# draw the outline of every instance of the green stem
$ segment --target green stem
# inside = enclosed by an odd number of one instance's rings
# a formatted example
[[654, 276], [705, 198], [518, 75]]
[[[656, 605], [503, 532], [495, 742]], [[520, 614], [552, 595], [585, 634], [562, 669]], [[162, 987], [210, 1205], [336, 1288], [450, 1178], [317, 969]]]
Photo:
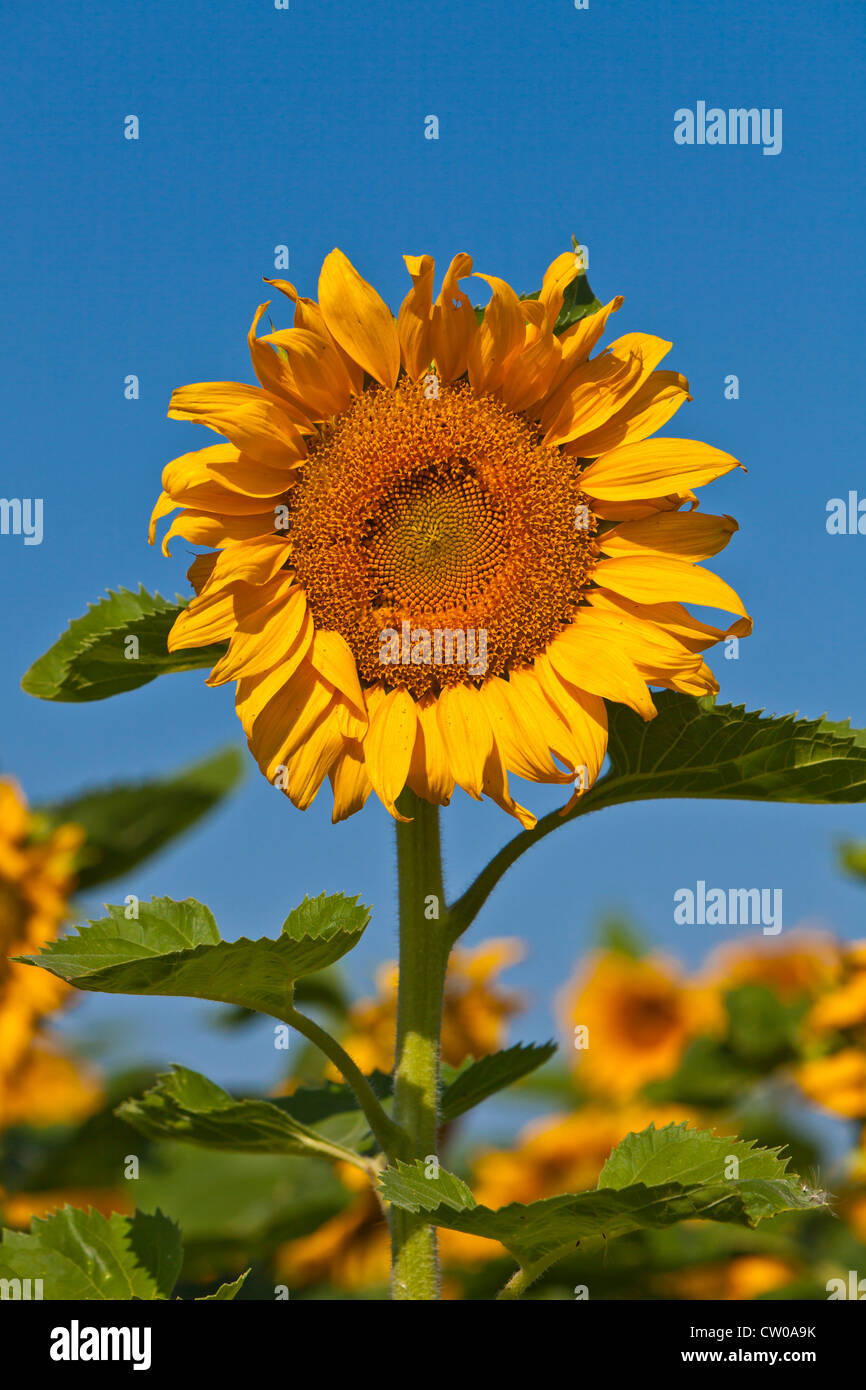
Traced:
[[[400, 811], [412, 820], [397, 823], [400, 938], [397, 1032], [394, 1101], [394, 1120], [408, 1137], [407, 1160], [428, 1159], [438, 1152], [440, 1039], [445, 977], [449, 952], [437, 807], [406, 791], [399, 802]], [[440, 1296], [435, 1228], [420, 1215], [392, 1208], [392, 1283], [394, 1300], [435, 1300]]]
[[344, 1077], [357, 1099], [383, 1152], [391, 1159], [403, 1151], [404, 1139], [398, 1127], [387, 1115], [366, 1078], [340, 1043], [310, 1018], [292, 1007], [287, 1012], [283, 1020], [316, 1045], [334, 1064]]

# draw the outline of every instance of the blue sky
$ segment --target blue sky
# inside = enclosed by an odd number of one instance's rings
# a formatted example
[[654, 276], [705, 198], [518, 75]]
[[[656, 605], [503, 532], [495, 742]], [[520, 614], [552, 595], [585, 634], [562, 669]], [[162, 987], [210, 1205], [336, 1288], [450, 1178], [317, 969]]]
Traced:
[[[270, 2], [119, 5], [23, 6], [3, 16], [9, 70], [1, 103], [5, 201], [0, 260], [6, 319], [0, 387], [4, 433], [2, 495], [44, 498], [44, 543], [0, 535], [3, 604], [2, 759], [36, 801], [65, 795], [88, 783], [158, 774], [239, 736], [229, 690], [207, 691], [201, 673], [164, 679], [132, 695], [88, 706], [46, 705], [19, 692], [20, 673], [105, 586], [184, 587], [184, 546], [170, 562], [146, 546], [146, 523], [165, 461], [214, 440], [204, 430], [165, 419], [171, 389], [187, 381], [251, 378], [245, 336], [278, 243], [290, 247], [289, 278], [313, 296], [322, 257], [338, 244], [395, 307], [408, 288], [402, 254], [471, 252], [477, 268], [530, 291], [573, 232], [590, 248], [590, 281], [602, 300], [625, 294], [614, 335], [638, 329], [674, 340], [666, 363], [689, 376], [693, 398], [667, 430], [729, 449], [748, 467], [703, 491], [704, 508], [737, 515], [742, 529], [715, 567], [743, 594], [757, 625], [736, 661], [715, 660], [725, 701], [866, 723], [862, 599], [866, 537], [827, 535], [826, 502], [865, 485], [862, 386], [863, 103], [864, 9], [853, 0], [822, 8], [799, 0], [731, 0], [722, 7], [595, 0], [582, 12], [569, 0], [407, 6], [295, 0], [282, 12]], [[509, 976], [533, 1001], [518, 1037], [550, 1034], [550, 999], [606, 910], [626, 910], [656, 943], [690, 961], [745, 929], [675, 926], [672, 893], [696, 882], [782, 888], [786, 924], [818, 919], [849, 937], [862, 933], [863, 894], [834, 870], [835, 840], [866, 833], [864, 810], [658, 801], [605, 812], [559, 831], [520, 862], [485, 909], [471, 936], [521, 934], [531, 956]], [[392, 824], [378, 804], [333, 830], [327, 792], [303, 815], [265, 784], [251, 762], [243, 791], [190, 839], [109, 891], [113, 900], [156, 892], [208, 901], [227, 936], [273, 931], [305, 892], [356, 891], [376, 909], [372, 927], [349, 966], [361, 987], [394, 947]], [[229, 1039], [206, 1027], [207, 1005], [86, 999], [72, 1025], [110, 1029], [112, 1050], [198, 1066], [226, 1083], [270, 1076], [277, 1064], [262, 1029]], [[677, 146], [673, 112], [697, 105], [783, 109], [783, 151], [767, 158], [758, 146]], [[458, 794], [444, 818], [449, 882], [459, 891], [514, 829], [502, 813]], [[550, 789], [521, 787], [522, 799], [540, 812], [558, 803]], [[140, 140], [122, 138], [126, 115], [140, 117]], [[124, 377], [140, 377], [140, 400], [124, 400]], [[724, 399], [726, 375], [739, 376], [739, 400]], [[427, 115], [439, 116], [439, 140], [423, 138]]]

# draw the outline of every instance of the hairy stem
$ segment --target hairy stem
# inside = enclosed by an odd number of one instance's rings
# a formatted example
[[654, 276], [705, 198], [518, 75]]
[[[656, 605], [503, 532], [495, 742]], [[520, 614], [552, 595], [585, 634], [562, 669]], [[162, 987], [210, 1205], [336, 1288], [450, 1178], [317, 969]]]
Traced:
[[[413, 819], [397, 825], [400, 937], [397, 1033], [394, 1102], [394, 1120], [408, 1138], [407, 1159], [425, 1159], [437, 1155], [439, 1120], [439, 1064], [444, 985], [449, 949], [437, 807], [405, 791], [398, 806], [402, 814]], [[440, 1295], [435, 1228], [420, 1215], [392, 1208], [392, 1287], [395, 1300], [435, 1300]]]

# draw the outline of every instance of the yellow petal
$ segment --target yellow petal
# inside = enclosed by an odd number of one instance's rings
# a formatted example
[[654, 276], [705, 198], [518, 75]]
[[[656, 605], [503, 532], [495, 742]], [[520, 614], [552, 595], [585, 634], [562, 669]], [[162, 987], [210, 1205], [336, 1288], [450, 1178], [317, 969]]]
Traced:
[[395, 801], [405, 786], [416, 737], [417, 718], [414, 700], [405, 689], [394, 690], [386, 694], [374, 689], [367, 694], [371, 722], [363, 745], [367, 771], [374, 789], [388, 811], [396, 818], [406, 820], [396, 810]]
[[431, 348], [442, 381], [450, 382], [461, 376], [466, 370], [470, 348], [478, 328], [476, 316], [470, 300], [459, 288], [458, 281], [472, 273], [472, 259], [467, 253], [458, 253], [450, 264], [434, 307], [431, 322]]
[[535, 659], [534, 667], [546, 692], [550, 695], [549, 670], [579, 689], [627, 705], [647, 720], [654, 718], [656, 711], [644, 680], [637, 671], [632, 660], [606, 638], [592, 632], [581, 633], [579, 644], [562, 635], [550, 643], [544, 655]]
[[596, 568], [594, 576], [600, 587], [611, 589], [638, 603], [647, 603], [671, 601], [693, 603], [723, 610], [748, 617], [741, 599], [731, 587], [716, 574], [682, 560], [650, 555], [646, 557], [625, 557], [602, 560]]
[[397, 323], [403, 364], [409, 376], [415, 381], [427, 371], [432, 359], [431, 339], [432, 325], [432, 293], [435, 264], [430, 255], [414, 256], [406, 255], [404, 260], [413, 282], [412, 288], [405, 298], [399, 311]]
[[170, 418], [195, 421], [206, 425], [225, 436], [239, 449], [272, 468], [298, 463], [306, 454], [302, 436], [290, 415], [287, 403], [258, 388], [235, 382], [211, 382], [184, 386], [176, 389], [172, 396], [168, 413]]
[[438, 805], [449, 805], [455, 784], [438, 724], [436, 709], [437, 697], [426, 694], [416, 705], [416, 713], [418, 724], [407, 780], [409, 787], [419, 796]]
[[562, 734], [561, 728], [551, 732], [557, 717], [548, 705], [546, 720], [539, 716], [538, 707], [530, 703], [519, 673], [513, 673], [507, 681], [499, 677], [492, 677], [483, 687], [486, 710], [508, 769], [519, 776], [535, 782], [565, 783], [571, 780], [571, 773], [563, 771], [555, 764], [550, 754], [551, 738]]
[[[485, 763], [483, 772], [482, 791], [505, 811], [519, 821], [524, 830], [533, 829], [537, 821], [535, 815], [514, 800], [509, 791], [507, 774], [501, 753], [494, 737], [491, 748]], [[478, 693], [483, 703], [483, 691]]]
[[238, 678], [236, 693], [236, 711], [245, 733], [249, 736], [256, 720], [271, 700], [288, 686], [307, 654], [314, 634], [314, 625], [309, 610], [305, 616], [298, 636], [287, 652], [280, 656], [271, 669], [248, 676]]
[[498, 278], [477, 273], [477, 278], [485, 279], [492, 288], [492, 296], [485, 310], [483, 319], [473, 339], [468, 358], [469, 381], [476, 394], [491, 393], [500, 387], [510, 364], [525, 342], [525, 317], [521, 303], [515, 291], [504, 281]]
[[221, 515], [186, 509], [179, 513], [163, 537], [162, 554], [169, 555], [169, 544], [174, 537], [179, 536], [193, 544], [221, 548], [236, 542], [264, 537], [274, 532], [275, 510], [271, 507], [261, 514], [238, 516]]
[[236, 626], [235, 593], [230, 590], [222, 590], [215, 593], [205, 593], [193, 599], [188, 606], [177, 617], [167, 638], [167, 648], [169, 652], [195, 647], [205, 646], [226, 640], [232, 636]]
[[333, 341], [307, 329], [295, 327], [289, 329], [275, 331], [259, 340], [284, 353], [284, 367], [293, 400], [299, 402], [312, 420], [323, 421], [347, 408], [352, 398], [352, 383]]
[[318, 678], [310, 663], [305, 660], [298, 668], [289, 683], [269, 701], [254, 723], [248, 740], [250, 748], [262, 771], [270, 782], [299, 748], [309, 732], [334, 699], [333, 689]]
[[367, 711], [359, 680], [354, 657], [348, 644], [341, 634], [334, 631], [317, 630], [315, 634], [309, 659], [320, 675], [344, 695], [360, 716], [366, 720]]
[[340, 345], [329, 331], [319, 305], [313, 300], [299, 295], [295, 287], [288, 281], [263, 277], [266, 283], [270, 284], [290, 299], [295, 306], [294, 327], [307, 329], [332, 342], [342, 361], [345, 370], [351, 382], [354, 393], [359, 394], [363, 388], [364, 370]]
[[328, 329], [338, 343], [380, 384], [391, 387], [395, 384], [400, 368], [400, 347], [396, 324], [389, 308], [371, 285], [363, 279], [345, 255], [336, 247], [325, 259], [319, 278], [319, 303]]
[[594, 587], [588, 594], [589, 604], [608, 611], [626, 612], [643, 621], [651, 622], [658, 627], [662, 627], [691, 651], [699, 652], [731, 636], [744, 637], [750, 635], [752, 628], [751, 618], [739, 618], [725, 630], [706, 623], [692, 616], [682, 605], [671, 602], [644, 605], [635, 603], [621, 595]]
[[[261, 513], [292, 486], [297, 475], [293, 466], [277, 469], [271, 469], [244, 455], [232, 444], [221, 444], [182, 455], [165, 466], [162, 476], [163, 491], [178, 505], [206, 512], [239, 515]], [[247, 491], [245, 483], [253, 484], [254, 492]]]
[[572, 250], [561, 254], [551, 263], [544, 275], [541, 290], [539, 294], [539, 302], [544, 306], [548, 322], [552, 330], [562, 307], [565, 290], [583, 270], [583, 262], [580, 254]]
[[600, 544], [605, 554], [612, 557], [645, 555], [651, 553], [665, 555], [689, 561], [700, 561], [719, 553], [728, 543], [732, 535], [739, 529], [736, 521], [728, 515], [716, 516], [699, 512], [661, 511], [641, 520], [624, 522], [600, 538]]
[[361, 742], [354, 741], [344, 742], [343, 749], [329, 769], [329, 774], [334, 800], [332, 822], [337, 823], [362, 809], [372, 789], [372, 785], [368, 776]]
[[216, 556], [208, 581], [211, 590], [242, 582], [255, 586], [263, 585], [274, 579], [289, 558], [289, 547], [284, 537], [273, 535], [240, 542], [225, 549]]
[[586, 458], [594, 458], [620, 445], [638, 442], [653, 434], [667, 423], [684, 402], [691, 399], [687, 379], [675, 371], [653, 371], [642, 384], [623, 408], [597, 429], [579, 437], [567, 446], [567, 451]]
[[581, 487], [591, 496], [615, 501], [659, 497], [668, 493], [680, 493], [703, 485], [743, 465], [730, 455], [699, 441], [659, 438], [622, 446], [599, 457], [581, 473]]
[[339, 729], [336, 714], [337, 702], [336, 698], [306, 734], [303, 743], [295, 754], [287, 761], [288, 775], [287, 794], [294, 805], [301, 810], [306, 810], [312, 803], [320, 788], [323, 781], [338, 758], [344, 745], [344, 739]]
[[554, 445], [575, 442], [583, 457], [588, 456], [579, 442], [584, 436], [597, 429], [628, 404], [673, 344], [651, 335], [635, 333], [620, 338], [603, 354], [572, 372], [546, 401], [541, 416], [546, 442]]
[[493, 748], [493, 731], [482, 700], [474, 685], [447, 685], [440, 694], [437, 704], [437, 719], [451, 770], [458, 784], [474, 799], [480, 800], [483, 789], [485, 764]]
[[290, 651], [301, 634], [307, 608], [305, 591], [295, 583], [291, 574], [241, 595], [235, 605], [237, 624], [226, 653], [213, 669], [207, 680], [208, 685], [215, 686], [240, 677], [254, 675], [268, 670]]
[[562, 349], [561, 365], [552, 385], [556, 390], [574, 370], [589, 359], [590, 353], [602, 336], [608, 319], [613, 312], [617, 312], [624, 302], [623, 296], [617, 296], [594, 314], [584, 316], [559, 336]]

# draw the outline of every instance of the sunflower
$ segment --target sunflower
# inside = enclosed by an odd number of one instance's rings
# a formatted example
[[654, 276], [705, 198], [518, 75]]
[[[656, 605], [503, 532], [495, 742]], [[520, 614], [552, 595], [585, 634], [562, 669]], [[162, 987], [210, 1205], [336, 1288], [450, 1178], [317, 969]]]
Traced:
[[59, 1007], [70, 992], [70, 987], [52, 975], [13, 961], [10, 957], [37, 952], [56, 937], [67, 914], [67, 898], [74, 884], [74, 858], [83, 838], [80, 827], [66, 824], [44, 835], [15, 782], [7, 778], [0, 779], [0, 1126], [36, 1115], [43, 1116], [50, 1095], [57, 1102], [58, 1114], [77, 1117], [95, 1103], [92, 1086], [37, 1036], [42, 1019]]
[[565, 1028], [575, 1030], [573, 1057], [578, 1078], [591, 1093], [624, 1100], [636, 1094], [648, 1083], [674, 1074], [690, 1041], [698, 1035], [719, 1033], [724, 1021], [720, 996], [714, 988], [684, 981], [666, 960], [653, 957], [635, 958], [615, 950], [596, 952], [574, 982], [567, 985], [558, 1003]]
[[[695, 564], [722, 550], [737, 527], [732, 517], [700, 514], [693, 489], [739, 466], [729, 454], [690, 439], [649, 439], [689, 397], [685, 378], [657, 367], [672, 344], [650, 335], [630, 332], [591, 357], [621, 297], [555, 333], [566, 289], [583, 269], [579, 257], [565, 252], [548, 267], [538, 297], [522, 300], [502, 279], [482, 274], [492, 294], [480, 319], [459, 283], [473, 271], [469, 255], [455, 256], [433, 301], [434, 261], [429, 255], [404, 257], [412, 284], [396, 316], [337, 248], [323, 261], [317, 304], [283, 280], [267, 281], [294, 303], [294, 327], [258, 335], [267, 302], [256, 309], [248, 339], [257, 385], [221, 381], [181, 387], [172, 394], [169, 417], [206, 424], [228, 441], [178, 457], [166, 467], [151, 526], [180, 507], [165, 535], [211, 548], [190, 567], [194, 597], [171, 628], [170, 651], [228, 643], [207, 679], [212, 686], [235, 681], [237, 712], [262, 772], [304, 810], [329, 777], [337, 821], [361, 809], [372, 788], [393, 816], [404, 787], [435, 804], [448, 804], [456, 784], [477, 800], [486, 794], [528, 828], [536, 819], [509, 792], [508, 773], [539, 783], [575, 784], [569, 805], [597, 778], [608, 744], [605, 700], [622, 702], [648, 721], [655, 715], [649, 685], [703, 695], [719, 688], [700, 653], [723, 637], [751, 630], [741, 599], [721, 578]], [[690, 602], [737, 615], [727, 632], [696, 619], [681, 605]]]

